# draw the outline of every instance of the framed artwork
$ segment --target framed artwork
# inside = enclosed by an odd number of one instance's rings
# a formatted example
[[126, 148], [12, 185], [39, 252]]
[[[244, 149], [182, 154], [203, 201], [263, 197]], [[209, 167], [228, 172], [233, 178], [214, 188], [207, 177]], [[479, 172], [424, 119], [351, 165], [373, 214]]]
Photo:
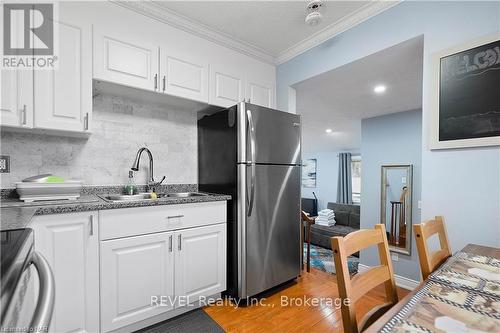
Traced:
[[308, 159], [304, 161], [303, 160], [302, 171], [302, 186], [304, 187], [311, 188], [315, 188], [316, 186], [317, 159]]
[[443, 149], [500, 145], [500, 34], [496, 34], [438, 53], [434, 55], [432, 68], [434, 77], [431, 88], [431, 104], [432, 116], [430, 149]]

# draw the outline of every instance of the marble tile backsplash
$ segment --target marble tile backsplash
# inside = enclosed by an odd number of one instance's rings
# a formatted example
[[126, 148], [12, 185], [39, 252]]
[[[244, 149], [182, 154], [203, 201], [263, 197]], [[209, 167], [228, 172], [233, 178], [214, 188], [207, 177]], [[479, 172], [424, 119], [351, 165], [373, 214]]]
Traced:
[[[2, 131], [0, 149], [2, 155], [10, 155], [11, 173], [0, 174], [2, 188], [14, 187], [13, 183], [37, 174], [50, 173], [67, 178], [82, 179], [87, 185], [106, 185], [126, 183], [129, 171], [138, 149], [145, 146], [153, 152], [155, 181], [166, 175], [166, 183], [173, 184], [185, 183], [190, 184], [197, 183], [197, 114], [193, 112], [170, 110], [162, 106], [138, 103], [124, 98], [106, 95], [99, 95], [94, 98], [92, 132], [88, 139], [36, 134], [7, 132]], [[148, 159], [144, 153], [141, 159], [141, 169], [135, 173], [135, 182], [142, 185], [147, 181]]]

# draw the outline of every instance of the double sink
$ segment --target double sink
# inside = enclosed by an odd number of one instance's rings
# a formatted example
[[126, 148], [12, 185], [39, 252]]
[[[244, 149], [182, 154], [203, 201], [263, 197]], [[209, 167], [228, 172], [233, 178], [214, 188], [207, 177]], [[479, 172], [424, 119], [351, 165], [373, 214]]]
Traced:
[[182, 192], [178, 193], [166, 193], [158, 194], [156, 199], [151, 198], [151, 193], [140, 193], [131, 195], [121, 194], [113, 194], [101, 195], [100, 197], [105, 200], [111, 202], [118, 202], [139, 201], [143, 201], [170, 198], [174, 199], [175, 198], [181, 198], [194, 197], [207, 196], [208, 194], [201, 193], [197, 192]]

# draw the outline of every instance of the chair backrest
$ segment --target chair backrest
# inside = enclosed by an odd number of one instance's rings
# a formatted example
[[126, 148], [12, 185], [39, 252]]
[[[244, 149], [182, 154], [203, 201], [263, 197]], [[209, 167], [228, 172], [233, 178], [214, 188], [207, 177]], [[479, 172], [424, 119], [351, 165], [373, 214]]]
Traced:
[[[424, 280], [449, 257], [452, 255], [443, 218], [442, 216], [436, 216], [435, 219], [424, 222], [420, 224], [416, 224], [413, 226], [415, 235], [422, 275]], [[440, 246], [439, 250], [431, 252], [428, 246], [427, 241], [430, 237], [436, 233], [438, 234]]]
[[[344, 237], [332, 237], [332, 242], [339, 294], [342, 301], [341, 308], [344, 332], [349, 333], [357, 333], [363, 331], [398, 301], [392, 264], [390, 257], [388, 243], [385, 228], [383, 224], [377, 224], [374, 229], [367, 229], [361, 230], [351, 233]], [[363, 273], [355, 275], [352, 280], [350, 279], [347, 261], [348, 256], [371, 246], [377, 246], [381, 265], [374, 267]], [[375, 307], [365, 315], [358, 325], [356, 317], [355, 302], [363, 296], [369, 291], [384, 282], [386, 294], [386, 302], [380, 305]]]

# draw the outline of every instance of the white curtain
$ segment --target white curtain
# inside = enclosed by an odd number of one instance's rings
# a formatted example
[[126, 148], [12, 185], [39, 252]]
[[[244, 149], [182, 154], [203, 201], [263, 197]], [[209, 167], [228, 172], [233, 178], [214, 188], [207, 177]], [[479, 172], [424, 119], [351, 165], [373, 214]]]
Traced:
[[337, 202], [345, 204], [352, 204], [352, 185], [351, 162], [351, 153], [341, 153], [338, 155], [339, 159], [338, 182], [337, 195]]

